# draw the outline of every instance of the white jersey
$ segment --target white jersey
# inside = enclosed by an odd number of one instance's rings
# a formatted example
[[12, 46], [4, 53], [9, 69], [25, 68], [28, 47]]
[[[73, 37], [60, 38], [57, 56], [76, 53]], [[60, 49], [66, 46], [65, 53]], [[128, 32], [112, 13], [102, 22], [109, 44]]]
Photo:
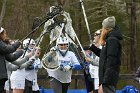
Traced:
[[[30, 81], [32, 81], [37, 78], [37, 74], [38, 70], [36, 70], [35, 68], [31, 70], [25, 70], [26, 77], [25, 78]], [[33, 64], [36, 65], [38, 65], [40, 69], [41, 67], [41, 62], [39, 58], [38, 59], [37, 58]]]
[[[99, 78], [99, 73], [98, 75], [99, 71], [99, 67], [97, 66], [95, 66], [91, 64], [89, 66], [89, 72], [91, 76], [91, 78]], [[99, 57], [97, 55], [94, 60], [95, 62], [99, 62]]]
[[[99, 78], [99, 66], [95, 66], [91, 64], [89, 66], [89, 72], [91, 76], [91, 78]], [[99, 63], [99, 57], [97, 56], [96, 55], [94, 59], [92, 55], [91, 58], [93, 58], [93, 61]], [[102, 49], [102, 46], [99, 46], [100, 49]]]
[[[12, 71], [12, 73], [10, 78], [11, 84], [11, 88], [14, 89], [24, 89], [25, 87], [25, 76], [26, 76], [25, 72], [25, 68], [21, 69], [17, 69], [16, 71]], [[16, 60], [20, 60], [21, 57], [22, 59], [22, 55], [19, 59]], [[26, 57], [26, 54], [25, 55]]]
[[[62, 83], [70, 83], [71, 81], [72, 70], [66, 71], [66, 72], [62, 70], [58, 69], [54, 70], [55, 71], [48, 69], [47, 70], [49, 76], [54, 78], [61, 82]], [[76, 64], [80, 65], [74, 53], [70, 51], [67, 51], [66, 55], [64, 57], [58, 52], [57, 51], [58, 59], [59, 64], [61, 64], [61, 62], [65, 62], [63, 61], [70, 62], [72, 64]]]
[[16, 71], [12, 71], [12, 73], [10, 79], [13, 80], [25, 80], [25, 68], [21, 69], [17, 69]]
[[[95, 66], [91, 64], [89, 66], [89, 72], [91, 76], [91, 78], [94, 78], [94, 87], [95, 91], [97, 89], [99, 89], [99, 66]], [[93, 61], [99, 63], [99, 57], [97, 56], [96, 55], [94, 59], [93, 57]], [[102, 49], [102, 46], [99, 46], [100, 49]]]
[[[32, 86], [32, 90], [34, 91], [39, 90], [38, 84], [37, 81], [37, 75], [38, 69], [35, 69], [35, 68], [31, 70], [25, 70], [25, 79], [30, 80], [28, 81], [32, 81], [33, 85]], [[38, 66], [38, 68], [42, 68], [41, 62], [39, 58], [37, 58], [33, 64], [34, 65]]]
[[[25, 85], [25, 79], [30, 80], [28, 81], [33, 81], [34, 85], [33, 83], [32, 90], [37, 91], [35, 90], [39, 90], [39, 88], [37, 82], [37, 70], [33, 69], [34, 70], [27, 70], [29, 71], [25, 70], [25, 68], [22, 69], [20, 70], [21, 69], [17, 69], [17, 70], [12, 72], [10, 79], [11, 81], [11, 85], [12, 89], [24, 89]], [[41, 63], [39, 57], [35, 62], [34, 64], [38, 65], [38, 68], [41, 68]]]
[[[16, 71], [12, 71], [12, 73], [10, 79], [13, 80], [25, 80], [25, 68], [21, 69], [17, 69]], [[20, 60], [22, 57], [22, 56], [18, 59], [16, 60]], [[25, 56], [26, 56], [26, 55], [25, 54]]]

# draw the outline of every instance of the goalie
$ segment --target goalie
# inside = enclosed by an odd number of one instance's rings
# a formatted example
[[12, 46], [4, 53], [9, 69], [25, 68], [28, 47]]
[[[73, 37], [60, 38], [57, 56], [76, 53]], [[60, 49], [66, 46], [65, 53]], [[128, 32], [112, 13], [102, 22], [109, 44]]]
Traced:
[[47, 67], [47, 71], [50, 78], [50, 85], [54, 92], [55, 93], [67, 93], [67, 91], [71, 81], [72, 69], [77, 70], [81, 69], [80, 63], [78, 62], [77, 58], [73, 52], [71, 51], [69, 51], [69, 42], [67, 38], [65, 37], [59, 37], [56, 42], [56, 47], [54, 47], [49, 51], [51, 52], [47, 53], [43, 60], [43, 65], [46, 69]]

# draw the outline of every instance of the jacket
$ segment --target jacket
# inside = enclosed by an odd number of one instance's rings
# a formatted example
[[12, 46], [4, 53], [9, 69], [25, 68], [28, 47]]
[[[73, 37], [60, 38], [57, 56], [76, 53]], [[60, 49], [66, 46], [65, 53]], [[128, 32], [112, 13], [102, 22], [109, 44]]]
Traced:
[[[11, 59], [7, 61], [13, 61], [14, 59], [8, 57], [12, 57], [12, 55], [9, 53], [14, 53], [12, 52], [16, 51], [16, 49], [20, 46], [20, 42], [17, 42], [12, 45], [8, 45], [1, 40], [0, 41], [0, 79], [7, 78], [7, 72], [5, 58], [7, 55], [7, 59]], [[16, 56], [18, 55], [13, 56], [15, 57], [16, 59], [17, 57], [14, 56]]]
[[102, 50], [99, 49], [93, 45], [90, 48], [91, 52], [92, 51], [100, 57], [99, 64], [99, 84], [103, 84], [116, 86], [117, 82], [118, 82], [120, 69], [121, 61], [121, 49], [122, 51], [121, 47], [120, 40], [122, 40], [122, 35], [119, 29], [119, 27], [115, 26], [117, 27], [114, 27], [112, 31], [107, 34], [106, 39], [105, 38], [106, 43], [102, 48]]

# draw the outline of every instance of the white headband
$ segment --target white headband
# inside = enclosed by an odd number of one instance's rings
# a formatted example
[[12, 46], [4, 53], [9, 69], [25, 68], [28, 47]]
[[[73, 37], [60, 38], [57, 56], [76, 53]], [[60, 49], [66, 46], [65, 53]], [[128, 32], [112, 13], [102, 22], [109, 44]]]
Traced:
[[5, 29], [1, 27], [0, 30], [0, 32], [1, 34], [4, 30]]

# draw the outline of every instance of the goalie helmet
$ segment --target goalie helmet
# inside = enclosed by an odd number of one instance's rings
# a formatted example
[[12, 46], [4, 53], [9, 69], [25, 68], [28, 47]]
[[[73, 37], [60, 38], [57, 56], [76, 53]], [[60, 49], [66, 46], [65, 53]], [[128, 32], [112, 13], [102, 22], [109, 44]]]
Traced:
[[58, 44], [56, 45], [63, 44], [68, 44], [69, 42], [68, 38], [66, 37], [59, 37], [56, 42]]
[[27, 48], [29, 44], [29, 40], [30, 42], [30, 45], [35, 45], [36, 44], [34, 40], [32, 38], [31, 41], [30, 40], [30, 38], [28, 38], [24, 40], [23, 43], [23, 48]]
[[59, 37], [57, 40], [57, 46], [59, 51], [62, 56], [65, 56], [68, 50], [69, 45], [69, 41], [67, 37]]

